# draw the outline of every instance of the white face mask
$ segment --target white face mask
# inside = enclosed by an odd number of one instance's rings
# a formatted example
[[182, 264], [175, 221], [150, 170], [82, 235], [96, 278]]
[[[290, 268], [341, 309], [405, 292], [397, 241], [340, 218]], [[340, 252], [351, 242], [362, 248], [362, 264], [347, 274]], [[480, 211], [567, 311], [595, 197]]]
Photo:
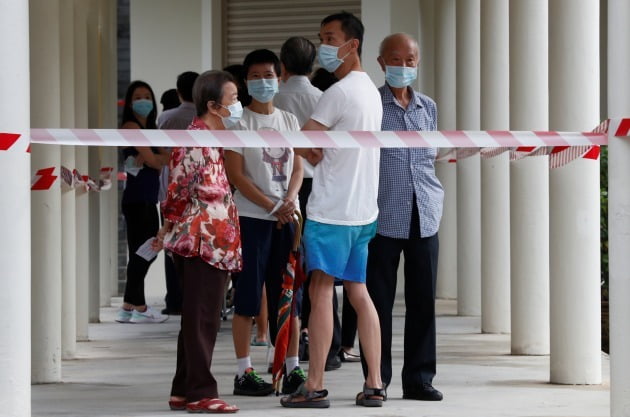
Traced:
[[237, 124], [241, 118], [243, 113], [243, 108], [240, 101], [236, 101], [236, 102], [228, 106], [220, 105], [229, 111], [230, 115], [225, 117], [221, 117], [223, 123], [226, 128], [229, 128]]

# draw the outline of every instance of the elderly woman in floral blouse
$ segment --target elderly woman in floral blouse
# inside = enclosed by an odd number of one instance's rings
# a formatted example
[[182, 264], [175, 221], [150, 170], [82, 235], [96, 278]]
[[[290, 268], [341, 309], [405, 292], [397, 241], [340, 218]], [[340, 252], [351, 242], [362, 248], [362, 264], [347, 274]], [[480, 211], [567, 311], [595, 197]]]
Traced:
[[[217, 383], [211, 372], [211, 364], [216, 338], [220, 325], [220, 313], [228, 272], [240, 271], [242, 266], [240, 234], [238, 216], [224, 168], [223, 148], [182, 147], [173, 149], [170, 161], [171, 174], [167, 198], [163, 204], [165, 223], [158, 233], [153, 248], [158, 250], [163, 247], [172, 252], [177, 272], [182, 281], [183, 301], [181, 328], [178, 339], [176, 372], [173, 380], [169, 405], [171, 409], [200, 413], [234, 413], [239, 409], [219, 399]], [[198, 116], [191, 123], [189, 130], [220, 130], [232, 125], [239, 119], [243, 109], [237, 99], [237, 87], [231, 74], [220, 71], [208, 71], [197, 78], [193, 90], [193, 96]]]

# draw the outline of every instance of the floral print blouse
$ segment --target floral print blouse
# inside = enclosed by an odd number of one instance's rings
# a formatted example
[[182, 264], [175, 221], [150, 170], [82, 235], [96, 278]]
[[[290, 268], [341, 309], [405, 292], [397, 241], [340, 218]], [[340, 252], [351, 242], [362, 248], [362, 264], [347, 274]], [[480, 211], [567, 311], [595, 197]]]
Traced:
[[[219, 269], [234, 272], [242, 270], [240, 230], [237, 211], [224, 167], [223, 149], [207, 147], [179, 147], [173, 149], [170, 159], [170, 176], [166, 199], [162, 204], [162, 210], [166, 219], [173, 223], [172, 230], [164, 237], [164, 248], [184, 257], [192, 257], [199, 256], [207, 263]], [[206, 123], [195, 117], [188, 130], [208, 130]]]

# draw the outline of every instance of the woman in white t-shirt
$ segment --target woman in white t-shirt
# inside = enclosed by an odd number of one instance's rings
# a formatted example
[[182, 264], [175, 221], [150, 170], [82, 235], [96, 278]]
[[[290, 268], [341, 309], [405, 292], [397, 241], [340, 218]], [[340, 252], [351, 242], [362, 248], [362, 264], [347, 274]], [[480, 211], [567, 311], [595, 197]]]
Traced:
[[[296, 155], [291, 148], [227, 148], [225, 156], [226, 168], [230, 182], [237, 188], [234, 196], [240, 218], [243, 259], [243, 269], [236, 279], [234, 300], [233, 337], [238, 366], [238, 372], [234, 384], [234, 395], [265, 396], [273, 391], [273, 387], [257, 375], [252, 366], [249, 353], [252, 324], [251, 317], [259, 315], [263, 283], [266, 290], [271, 341], [274, 342], [277, 334], [277, 311], [283, 270], [287, 262], [294, 236], [293, 213], [299, 206], [297, 199], [303, 176], [301, 157]], [[272, 51], [261, 49], [249, 53], [244, 61], [244, 73], [252, 102], [244, 110], [238, 129], [249, 130], [294, 131], [300, 130], [299, 122], [293, 114], [274, 108], [272, 99], [278, 90], [279, 60]], [[283, 380], [282, 393], [293, 393], [306, 378], [298, 364], [298, 345], [299, 329], [297, 317], [290, 323], [293, 327], [286, 359], [286, 375]]]

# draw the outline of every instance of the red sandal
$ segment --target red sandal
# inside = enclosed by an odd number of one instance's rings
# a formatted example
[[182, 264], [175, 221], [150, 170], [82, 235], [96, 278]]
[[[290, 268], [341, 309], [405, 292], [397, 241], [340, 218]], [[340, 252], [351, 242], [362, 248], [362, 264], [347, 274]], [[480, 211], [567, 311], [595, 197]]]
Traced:
[[210, 399], [212, 398], [204, 398], [204, 399], [186, 404], [186, 411], [190, 413], [236, 413], [240, 409], [234, 405], [230, 405], [224, 401], [218, 398]]
[[186, 409], [186, 400], [169, 400], [169, 408], [174, 411], [181, 411]]

